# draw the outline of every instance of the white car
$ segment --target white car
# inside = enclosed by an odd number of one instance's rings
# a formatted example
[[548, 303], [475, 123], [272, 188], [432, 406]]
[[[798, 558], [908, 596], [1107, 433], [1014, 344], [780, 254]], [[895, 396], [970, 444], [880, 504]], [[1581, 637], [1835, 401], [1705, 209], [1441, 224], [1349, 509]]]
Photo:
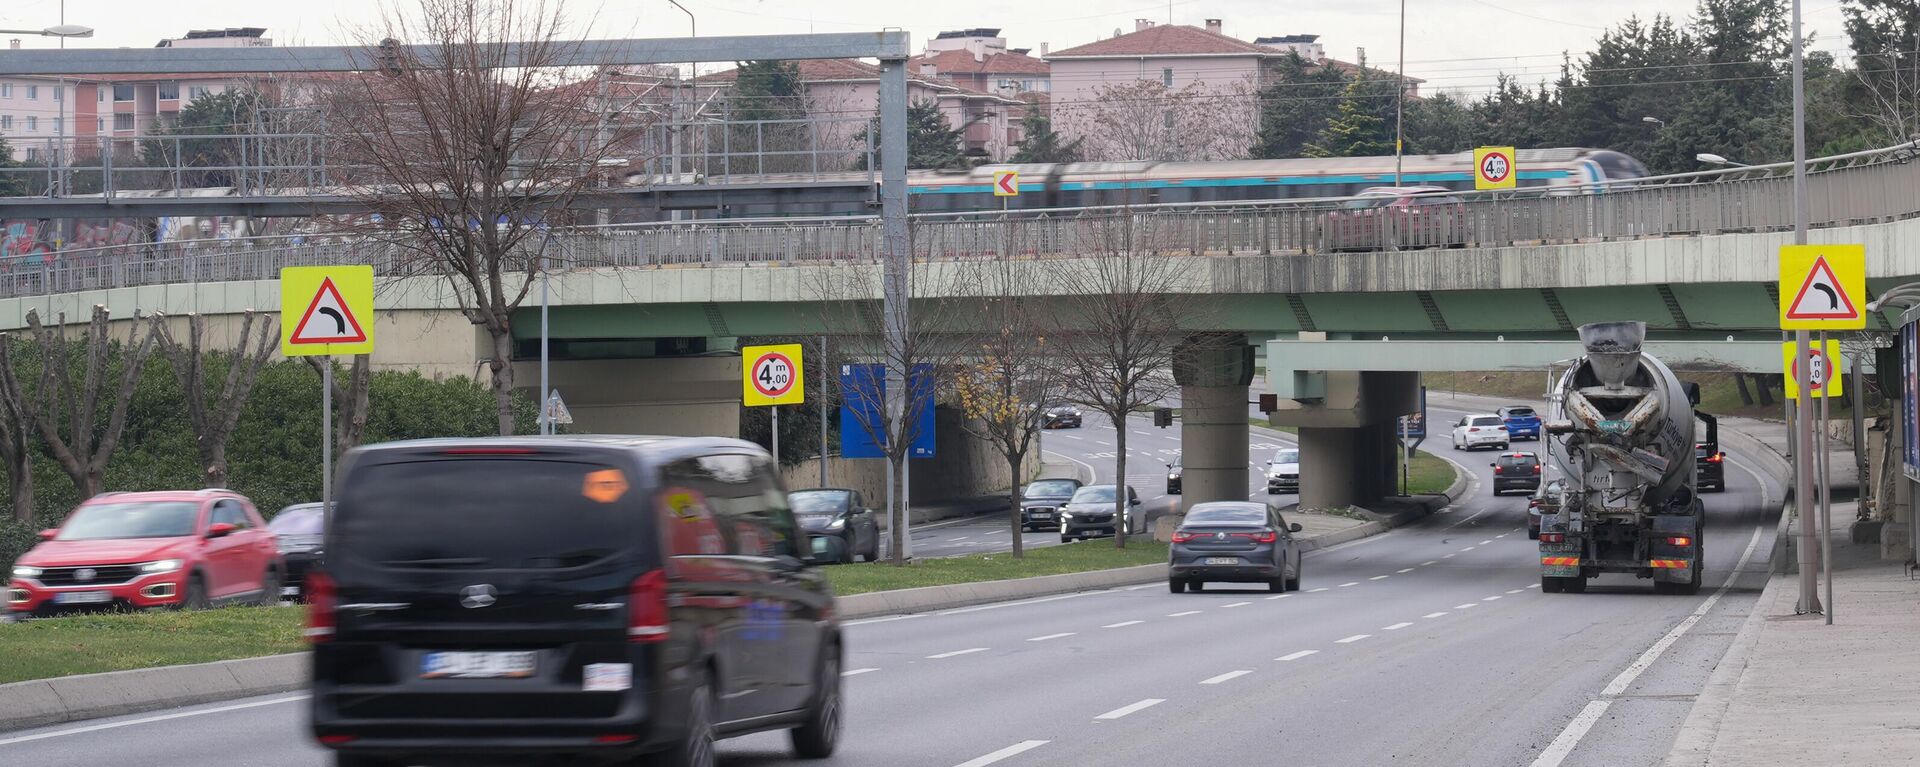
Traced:
[[1280, 494], [1284, 492], [1298, 492], [1300, 481], [1299, 450], [1295, 448], [1282, 448], [1277, 450], [1271, 460], [1267, 462], [1267, 485], [1269, 494]]
[[1453, 448], [1457, 450], [1470, 450], [1482, 447], [1491, 447], [1498, 450], [1507, 450], [1510, 440], [1504, 418], [1494, 414], [1476, 414], [1463, 417], [1453, 428], [1452, 436]]

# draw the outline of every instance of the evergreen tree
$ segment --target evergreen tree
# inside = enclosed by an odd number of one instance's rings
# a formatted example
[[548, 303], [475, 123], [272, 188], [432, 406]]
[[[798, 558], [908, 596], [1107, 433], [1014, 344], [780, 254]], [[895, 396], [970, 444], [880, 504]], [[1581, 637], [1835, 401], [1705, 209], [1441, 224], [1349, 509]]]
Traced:
[[203, 94], [191, 100], [180, 112], [172, 124], [154, 129], [153, 135], [179, 137], [204, 136], [208, 138], [182, 138], [178, 140], [149, 140], [141, 143], [141, 163], [153, 167], [184, 166], [183, 183], [189, 186], [229, 186], [234, 184], [234, 171], [224, 169], [261, 161], [243, 149], [242, 142], [232, 136], [262, 132], [262, 99], [255, 91], [245, 89]]
[[737, 172], [747, 169], [770, 173], [803, 171], [813, 165], [810, 157], [775, 152], [803, 152], [809, 147], [807, 118], [808, 112], [805, 86], [796, 61], [756, 60], [739, 63], [728, 107], [729, 137], [726, 145], [733, 154], [746, 156], [730, 158], [730, 162], [720, 163], [718, 158], [709, 158], [709, 173], [721, 172], [722, 167]]
[[1082, 156], [1081, 147], [1083, 139], [1077, 137], [1069, 141], [1053, 129], [1051, 121], [1034, 107], [1030, 107], [1022, 122], [1023, 136], [1010, 162], [1017, 163], [1068, 163], [1079, 162]]
[[1476, 137], [1478, 130], [1470, 105], [1449, 94], [1441, 93], [1421, 99], [1407, 101], [1405, 105], [1405, 154], [1448, 154], [1472, 150], [1477, 144]]
[[[923, 100], [909, 105], [906, 117], [908, 152], [908, 168], [913, 169], [955, 169], [967, 167], [968, 161], [961, 148], [962, 132], [952, 128], [936, 102]], [[856, 146], [865, 148], [867, 140], [865, 134], [856, 138]], [[880, 134], [879, 123], [875, 118], [870, 133], [875, 136]], [[864, 154], [858, 166], [865, 170], [867, 160]], [[872, 153], [874, 162], [880, 162], [878, 150]]]
[[1321, 132], [1317, 141], [1307, 147], [1306, 154], [1312, 157], [1348, 157], [1393, 155], [1393, 128], [1391, 121], [1380, 116], [1378, 102], [1384, 99], [1391, 105], [1393, 82], [1380, 80], [1353, 80], [1343, 91], [1336, 113]]
[[4, 137], [0, 137], [0, 197], [13, 197], [28, 196], [29, 188], [26, 175], [14, 169], [21, 168], [25, 165], [14, 158], [13, 150]]
[[1259, 132], [1253, 148], [1253, 156], [1260, 159], [1281, 159], [1305, 156], [1309, 145], [1316, 141], [1336, 115], [1349, 79], [1335, 67], [1308, 62], [1296, 53], [1291, 53], [1266, 72], [1271, 83], [1259, 92], [1260, 109]]
[[806, 94], [798, 64], [792, 61], [770, 60], [755, 60], [738, 63], [737, 75], [731, 95], [730, 119], [734, 121], [750, 121], [800, 119], [807, 116]]

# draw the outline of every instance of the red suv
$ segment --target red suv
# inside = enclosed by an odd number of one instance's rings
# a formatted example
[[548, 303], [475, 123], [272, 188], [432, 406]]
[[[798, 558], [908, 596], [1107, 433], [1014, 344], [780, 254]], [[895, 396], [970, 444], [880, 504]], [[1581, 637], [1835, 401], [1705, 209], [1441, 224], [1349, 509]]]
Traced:
[[277, 602], [283, 568], [274, 537], [249, 500], [228, 490], [104, 493], [81, 504], [58, 528], [40, 532], [41, 542], [13, 563], [8, 610], [40, 616], [90, 609], [177, 607], [195, 608], [242, 601]]

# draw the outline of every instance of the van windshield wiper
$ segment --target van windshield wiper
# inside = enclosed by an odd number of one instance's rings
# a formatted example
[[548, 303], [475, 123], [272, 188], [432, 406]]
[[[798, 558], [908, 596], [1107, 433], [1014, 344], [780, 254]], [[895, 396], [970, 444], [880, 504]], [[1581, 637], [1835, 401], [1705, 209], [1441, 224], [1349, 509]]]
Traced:
[[387, 560], [380, 563], [384, 565], [395, 566], [429, 568], [444, 567], [449, 568], [482, 566], [486, 564], [488, 560], [481, 558], [425, 558], [423, 559], [401, 560]]

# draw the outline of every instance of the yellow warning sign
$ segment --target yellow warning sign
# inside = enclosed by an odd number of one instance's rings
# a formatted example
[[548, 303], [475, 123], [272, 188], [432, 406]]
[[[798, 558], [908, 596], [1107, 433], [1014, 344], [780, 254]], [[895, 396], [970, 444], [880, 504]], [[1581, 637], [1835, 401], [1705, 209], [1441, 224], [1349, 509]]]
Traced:
[[364, 265], [318, 267], [286, 267], [280, 271], [281, 309], [281, 352], [286, 356], [355, 355], [373, 352], [374, 291], [372, 266]]
[[1858, 330], [1866, 327], [1864, 263], [1864, 244], [1782, 246], [1779, 257], [1780, 328], [1790, 330]]
[[[1810, 398], [1839, 397], [1845, 392], [1840, 343], [1837, 339], [1829, 339], [1824, 346], [1816, 342], [1810, 344], [1808, 349]], [[1790, 400], [1798, 397], [1798, 372], [1795, 365], [1797, 342], [1782, 343], [1784, 380], [1784, 396]]]

